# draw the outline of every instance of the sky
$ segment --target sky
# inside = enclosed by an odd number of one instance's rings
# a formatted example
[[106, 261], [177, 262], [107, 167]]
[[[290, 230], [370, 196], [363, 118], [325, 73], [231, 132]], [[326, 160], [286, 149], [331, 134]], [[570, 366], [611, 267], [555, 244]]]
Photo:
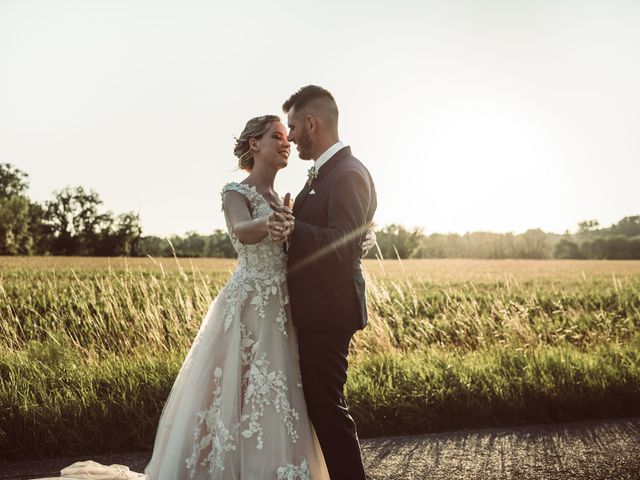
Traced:
[[[206, 233], [224, 226], [219, 193], [226, 182], [244, 179], [233, 153], [234, 140], [250, 117], [271, 113], [282, 116], [281, 103], [302, 85], [318, 84], [332, 91], [340, 110], [340, 137], [372, 173], [378, 195], [377, 226], [397, 223], [429, 233], [484, 231], [521, 233], [532, 227], [554, 232], [575, 231], [579, 221], [597, 219], [605, 227], [628, 215], [640, 215], [640, 1], [616, 1], [366, 0], [284, 1], [0, 0], [0, 160], [29, 173], [29, 197], [43, 203], [67, 185], [94, 189], [113, 213], [139, 212], [144, 235]], [[298, 159], [293, 148], [288, 167], [278, 173], [277, 192], [296, 194], [304, 184], [309, 163]]]

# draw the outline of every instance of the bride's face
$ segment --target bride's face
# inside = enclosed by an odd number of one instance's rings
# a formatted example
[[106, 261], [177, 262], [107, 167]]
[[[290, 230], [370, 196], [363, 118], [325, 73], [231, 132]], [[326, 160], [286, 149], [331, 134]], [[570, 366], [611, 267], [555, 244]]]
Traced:
[[254, 160], [265, 162], [279, 169], [284, 168], [287, 164], [291, 146], [287, 139], [287, 133], [283, 124], [278, 121], [274, 121], [271, 125], [270, 129], [256, 142], [257, 151], [254, 151]]

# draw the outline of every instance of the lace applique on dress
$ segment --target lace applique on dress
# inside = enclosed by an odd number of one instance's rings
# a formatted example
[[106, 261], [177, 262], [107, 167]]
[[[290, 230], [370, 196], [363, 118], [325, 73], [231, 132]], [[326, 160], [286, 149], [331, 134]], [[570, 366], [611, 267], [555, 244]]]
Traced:
[[[227, 331], [247, 299], [251, 297], [250, 304], [254, 306], [260, 318], [265, 318], [264, 308], [271, 300], [271, 296], [277, 296], [280, 307], [274, 319], [278, 329], [283, 335], [287, 335], [285, 326], [287, 321], [285, 306], [289, 301], [288, 295], [283, 287], [286, 281], [286, 258], [281, 245], [272, 241], [267, 237], [255, 244], [242, 244], [233, 231], [230, 223], [225, 214], [225, 218], [229, 237], [238, 255], [238, 266], [231, 279], [224, 289], [230, 289], [225, 310], [225, 331]], [[272, 209], [262, 195], [258, 193], [254, 187], [243, 184], [232, 182], [223, 187], [221, 197], [228, 191], [236, 191], [248, 199], [252, 218], [266, 216], [272, 213]]]
[[310, 478], [307, 459], [304, 459], [300, 465], [288, 464], [277, 469], [277, 480], [309, 480]]
[[[194, 438], [192, 455], [186, 461], [186, 465], [189, 470], [189, 479], [195, 479], [196, 471], [196, 463], [200, 457], [203, 450], [210, 448], [209, 453], [201, 463], [202, 466], [209, 464], [209, 472], [213, 473], [215, 469], [222, 471], [224, 470], [223, 458], [225, 453], [237, 449], [233, 442], [233, 436], [229, 428], [225, 426], [222, 417], [220, 408], [221, 404], [221, 390], [220, 383], [223, 373], [221, 367], [216, 367], [214, 373], [214, 380], [216, 387], [213, 393], [214, 400], [208, 410], [196, 412], [197, 422], [194, 432]], [[200, 434], [204, 425], [208, 433], [204, 435]]]
[[283, 371], [273, 370], [269, 371], [270, 362], [266, 358], [267, 354], [263, 352], [259, 357], [252, 362], [246, 374], [247, 380], [247, 387], [244, 393], [243, 404], [249, 407], [250, 414], [242, 416], [241, 422], [248, 422], [247, 428], [240, 433], [246, 438], [250, 438], [256, 434], [257, 449], [263, 449], [263, 430], [260, 420], [267, 406], [273, 406], [281, 416], [288, 436], [293, 443], [297, 442], [298, 434], [295, 428], [294, 421], [299, 419], [299, 415], [295, 409], [290, 406], [287, 394], [286, 376]]

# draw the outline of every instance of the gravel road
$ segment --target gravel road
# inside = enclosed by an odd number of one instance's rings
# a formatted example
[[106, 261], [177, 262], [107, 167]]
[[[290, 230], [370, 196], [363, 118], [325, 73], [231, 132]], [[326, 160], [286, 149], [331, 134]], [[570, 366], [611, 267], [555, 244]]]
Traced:
[[[613, 480], [640, 479], [640, 418], [529, 426], [513, 428], [473, 430], [424, 435], [367, 439], [362, 441], [362, 451], [368, 473], [372, 480], [426, 479], [431, 480], [486, 480], [497, 479], [530, 480]], [[118, 463], [128, 465], [132, 470], [142, 472], [151, 452], [135, 452], [127, 454], [95, 455], [9, 463], [0, 463], [0, 480], [23, 480], [39, 477], [57, 475], [60, 469], [76, 461], [90, 459], [106, 464]]]

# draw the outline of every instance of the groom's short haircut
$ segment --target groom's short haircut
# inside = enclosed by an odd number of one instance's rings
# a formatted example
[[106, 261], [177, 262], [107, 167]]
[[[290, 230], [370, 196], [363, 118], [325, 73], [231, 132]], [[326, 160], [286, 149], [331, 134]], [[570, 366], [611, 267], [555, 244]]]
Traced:
[[284, 113], [288, 113], [292, 109], [300, 111], [307, 106], [316, 111], [317, 114], [323, 114], [329, 117], [331, 121], [337, 125], [338, 117], [338, 108], [334, 98], [329, 91], [319, 86], [313, 85], [308, 85], [301, 88], [288, 99], [282, 106]]

